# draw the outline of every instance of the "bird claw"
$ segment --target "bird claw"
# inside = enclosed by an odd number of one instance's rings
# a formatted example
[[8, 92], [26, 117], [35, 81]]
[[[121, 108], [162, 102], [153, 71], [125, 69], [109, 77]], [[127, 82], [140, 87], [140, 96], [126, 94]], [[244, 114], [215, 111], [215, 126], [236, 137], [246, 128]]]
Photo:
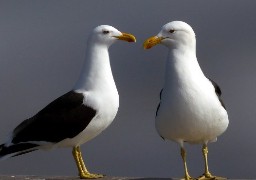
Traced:
[[189, 176], [186, 176], [180, 180], [196, 180], [196, 179], [188, 175]]
[[81, 179], [95, 179], [102, 178], [105, 176], [101, 174], [94, 174], [87, 172], [89, 173], [84, 173], [79, 175]]
[[226, 180], [227, 178], [222, 177], [214, 176], [210, 174], [205, 175], [204, 173], [203, 175], [197, 178], [197, 180]]

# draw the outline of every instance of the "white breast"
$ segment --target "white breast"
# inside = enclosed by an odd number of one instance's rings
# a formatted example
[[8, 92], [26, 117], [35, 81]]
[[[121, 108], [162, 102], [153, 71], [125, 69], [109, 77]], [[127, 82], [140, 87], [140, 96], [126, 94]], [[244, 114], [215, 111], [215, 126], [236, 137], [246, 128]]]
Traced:
[[96, 115], [83, 132], [79, 135], [78, 139], [80, 140], [79, 144], [82, 144], [90, 140], [98, 135], [110, 125], [114, 119], [117, 113], [119, 105], [119, 97], [118, 93], [116, 89], [115, 90], [113, 89], [112, 91], [108, 91], [107, 90], [105, 94], [101, 93], [100, 95], [100, 99], [96, 92], [92, 93], [91, 93], [87, 96], [86, 100], [87, 102], [85, 103], [89, 103], [93, 101], [93, 103], [92, 107], [96, 107], [97, 111]]
[[156, 128], [160, 135], [165, 138], [179, 142], [182, 141], [187, 141], [193, 143], [201, 143], [211, 141], [216, 139], [216, 137], [223, 133], [226, 129], [228, 125], [228, 116], [226, 110], [222, 107], [216, 94], [214, 88], [206, 78], [200, 81], [189, 83], [190, 87], [180, 87], [169, 86], [169, 88], [164, 89], [162, 93], [162, 99], [165, 99], [161, 103], [156, 120]]
[[114, 91], [114, 89], [111, 91], [106, 91], [109, 93], [98, 95], [97, 92], [87, 92], [83, 93], [85, 97], [84, 102], [87, 105], [95, 109], [97, 109], [96, 115], [95, 116], [84, 130], [79, 134], [75, 137], [71, 139], [66, 139], [56, 144], [54, 147], [60, 147], [77, 146], [82, 144], [92, 139], [98, 135], [110, 125], [114, 119], [117, 113], [119, 105], [119, 98], [118, 93], [116, 89]]

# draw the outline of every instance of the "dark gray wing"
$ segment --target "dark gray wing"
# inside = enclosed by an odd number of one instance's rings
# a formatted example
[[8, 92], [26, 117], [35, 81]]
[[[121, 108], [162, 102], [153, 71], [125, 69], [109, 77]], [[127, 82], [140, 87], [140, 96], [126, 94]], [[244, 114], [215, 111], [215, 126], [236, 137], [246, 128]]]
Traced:
[[58, 142], [64, 139], [68, 138], [72, 138], [79, 134], [80, 132], [84, 130], [96, 114], [96, 110], [83, 104], [83, 100], [84, 98], [83, 94], [70, 91], [52, 102], [34, 116], [24, 121], [14, 129], [12, 142], [15, 143], [25, 142], [32, 141], [37, 141]]
[[217, 83], [210, 79], [208, 80], [211, 82], [215, 89], [215, 92], [218, 97], [221, 104], [224, 108], [225, 109], [226, 109], [225, 105], [221, 98], [221, 94], [222, 94], [221, 90]]

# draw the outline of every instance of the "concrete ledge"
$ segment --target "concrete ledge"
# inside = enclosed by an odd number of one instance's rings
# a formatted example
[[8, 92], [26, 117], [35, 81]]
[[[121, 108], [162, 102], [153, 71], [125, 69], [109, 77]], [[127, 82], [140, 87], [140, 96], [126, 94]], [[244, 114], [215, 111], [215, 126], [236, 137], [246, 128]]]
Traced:
[[[81, 179], [77, 176], [78, 177], [66, 176], [42, 176], [24, 175], [0, 175], [0, 180], [77, 180]], [[152, 178], [134, 177], [116, 177], [106, 176], [103, 178], [98, 179], [101, 180], [177, 180], [180, 178]]]
[[[66, 176], [43, 176], [19, 175], [0, 175], [0, 180], [77, 180], [81, 179], [77, 176], [78, 177]], [[178, 180], [181, 178], [157, 178], [151, 177], [153, 178], [141, 177], [115, 177], [107, 176], [103, 178], [98, 179], [101, 180]], [[228, 179], [231, 180], [240, 180], [238, 179]], [[239, 179], [242, 180], [250, 180], [248, 179]]]
[[[78, 177], [66, 176], [42, 176], [24, 175], [0, 175], [0, 180], [77, 180], [81, 179], [77, 176]], [[97, 180], [159, 180], [169, 180], [172, 178], [148, 178], [124, 177], [116, 177], [106, 176]], [[178, 179], [174, 179], [172, 180], [176, 180]]]

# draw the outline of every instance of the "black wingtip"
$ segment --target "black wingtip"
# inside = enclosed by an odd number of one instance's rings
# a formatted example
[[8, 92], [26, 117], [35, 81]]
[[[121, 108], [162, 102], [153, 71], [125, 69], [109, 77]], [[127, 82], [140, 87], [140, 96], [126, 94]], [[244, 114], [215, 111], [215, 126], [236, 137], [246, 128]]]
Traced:
[[5, 147], [4, 144], [1, 144], [0, 147], [0, 158], [4, 156], [5, 155], [6, 155], [4, 151], [5, 151], [4, 148]]
[[4, 145], [6, 144], [1, 144], [0, 147], [0, 158], [3, 158], [4, 156], [11, 155], [11, 157], [13, 157], [27, 153], [37, 150], [37, 149], [34, 148], [38, 146], [37, 144], [27, 143], [22, 143], [18, 144], [14, 144], [9, 146]]

